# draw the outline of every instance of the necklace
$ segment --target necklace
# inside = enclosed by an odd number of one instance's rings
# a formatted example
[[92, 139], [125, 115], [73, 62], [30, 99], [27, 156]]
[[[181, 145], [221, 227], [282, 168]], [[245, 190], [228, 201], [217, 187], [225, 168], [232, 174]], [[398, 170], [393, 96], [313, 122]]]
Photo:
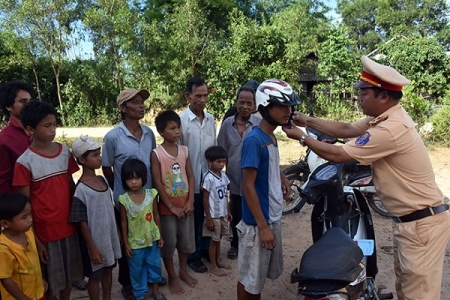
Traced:
[[130, 191], [129, 192], [130, 195], [137, 197], [143, 195], [144, 191], [144, 189], [142, 189], [140, 194], [135, 194]]

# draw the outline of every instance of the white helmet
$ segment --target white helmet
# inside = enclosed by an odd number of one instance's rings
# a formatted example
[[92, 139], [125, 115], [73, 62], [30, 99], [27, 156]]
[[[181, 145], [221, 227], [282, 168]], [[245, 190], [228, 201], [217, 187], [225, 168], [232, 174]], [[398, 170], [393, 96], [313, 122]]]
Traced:
[[287, 106], [295, 106], [300, 104], [300, 99], [287, 82], [277, 79], [270, 79], [263, 82], [258, 86], [255, 97], [256, 99], [256, 105], [257, 109], [261, 104], [264, 108], [271, 103], [275, 103]]

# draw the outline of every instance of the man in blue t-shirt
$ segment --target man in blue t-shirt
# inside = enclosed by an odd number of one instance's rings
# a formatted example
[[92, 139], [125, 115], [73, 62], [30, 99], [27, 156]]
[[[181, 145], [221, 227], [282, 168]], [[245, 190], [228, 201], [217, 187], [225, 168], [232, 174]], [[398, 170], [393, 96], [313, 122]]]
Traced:
[[237, 294], [238, 300], [249, 299], [259, 299], [265, 283], [266, 278], [275, 279], [281, 275], [283, 270], [282, 236], [281, 227], [282, 202], [285, 195], [290, 194], [290, 184], [279, 168], [279, 154], [277, 142], [274, 131], [277, 127], [288, 124], [294, 106], [300, 104], [299, 98], [287, 83], [277, 79], [271, 79], [263, 82], [256, 91], [256, 106], [263, 119], [258, 127], [254, 128], [248, 135], [243, 144], [241, 161], [243, 202], [242, 203], [242, 221], [236, 226], [239, 238], [238, 265], [238, 281]]

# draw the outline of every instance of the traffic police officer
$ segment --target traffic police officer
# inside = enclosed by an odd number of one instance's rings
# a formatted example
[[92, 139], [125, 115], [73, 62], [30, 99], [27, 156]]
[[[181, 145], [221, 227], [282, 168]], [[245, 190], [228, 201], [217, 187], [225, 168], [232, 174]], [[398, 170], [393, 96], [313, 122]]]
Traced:
[[283, 129], [290, 138], [299, 139], [302, 146], [306, 145], [320, 156], [334, 163], [340, 163], [355, 160], [364, 165], [372, 164], [374, 183], [382, 203], [393, 217], [394, 262], [396, 278], [396, 290], [398, 299], [440, 299], [440, 292], [445, 251], [450, 235], [450, 219], [449, 206], [443, 203], [444, 196], [436, 184], [434, 174], [427, 150], [416, 129], [412, 120], [399, 102], [402, 96], [402, 88], [410, 82], [393, 68], [376, 63], [364, 55], [362, 59], [363, 71], [356, 88], [360, 90], [358, 100], [363, 112], [367, 117], [353, 123], [333, 122], [310, 117], [298, 112], [293, 117], [293, 124], [300, 126], [307, 126], [331, 136], [346, 138], [354, 138], [341, 147], [321, 142], [311, 137], [296, 126], [285, 126]]

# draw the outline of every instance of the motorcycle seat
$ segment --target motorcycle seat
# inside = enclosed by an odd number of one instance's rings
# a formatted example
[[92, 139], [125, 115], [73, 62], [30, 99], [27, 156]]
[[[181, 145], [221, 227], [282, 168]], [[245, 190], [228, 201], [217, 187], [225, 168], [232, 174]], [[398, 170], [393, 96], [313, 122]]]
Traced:
[[328, 230], [319, 240], [306, 250], [302, 257], [300, 265], [300, 270], [295, 269], [291, 275], [291, 283], [297, 282], [301, 285], [308, 286], [314, 285], [314, 289], [321, 288], [325, 290], [343, 287], [354, 281], [365, 267], [360, 263], [363, 258], [363, 252], [348, 235], [345, 231], [337, 227], [333, 227]]

